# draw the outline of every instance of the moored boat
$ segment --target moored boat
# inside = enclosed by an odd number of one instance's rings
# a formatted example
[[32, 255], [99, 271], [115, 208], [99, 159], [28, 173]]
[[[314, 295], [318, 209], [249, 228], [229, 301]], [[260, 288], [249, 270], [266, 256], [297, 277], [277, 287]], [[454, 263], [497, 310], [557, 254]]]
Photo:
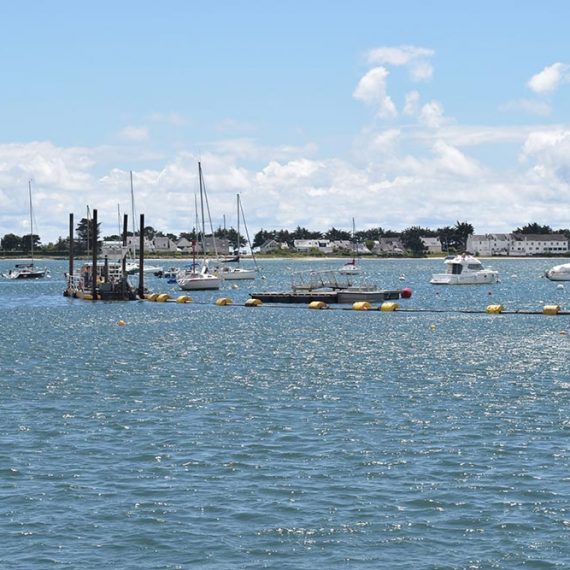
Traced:
[[19, 263], [21, 264], [16, 264], [14, 268], [3, 274], [4, 277], [8, 279], [39, 279], [50, 276], [49, 270], [46, 268], [39, 268], [35, 267], [34, 263]]
[[292, 279], [292, 290], [288, 292], [263, 292], [250, 294], [251, 298], [258, 299], [264, 302], [289, 303], [308, 303], [314, 301], [322, 301], [329, 303], [350, 304], [361, 301], [376, 302], [411, 297], [411, 289], [393, 290], [380, 289], [363, 279], [356, 284], [351, 277], [339, 275], [338, 271], [326, 270], [324, 271], [306, 271], [294, 273]]
[[557, 265], [545, 271], [545, 277], [553, 281], [570, 281], [570, 262], [565, 264]]
[[474, 256], [467, 254], [463, 254], [446, 258], [444, 262], [446, 269], [446, 273], [433, 274], [430, 283], [433, 284], [458, 285], [467, 284], [490, 284], [497, 283], [499, 279], [497, 271], [484, 268], [483, 264]]
[[8, 279], [39, 279], [51, 276], [47, 268], [39, 268], [34, 265], [34, 226], [33, 222], [34, 218], [33, 213], [31, 183], [30, 180], [28, 184], [29, 194], [30, 231], [30, 240], [31, 262], [16, 264], [14, 268], [5, 273], [1, 274]]

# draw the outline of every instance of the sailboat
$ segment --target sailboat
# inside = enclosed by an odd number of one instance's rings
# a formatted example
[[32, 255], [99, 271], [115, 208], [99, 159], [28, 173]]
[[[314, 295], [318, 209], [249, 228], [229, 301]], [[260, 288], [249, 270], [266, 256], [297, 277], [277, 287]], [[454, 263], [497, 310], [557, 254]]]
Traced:
[[31, 258], [31, 262], [16, 264], [14, 268], [3, 274], [4, 277], [8, 279], [36, 279], [50, 277], [49, 270], [46, 268], [38, 268], [34, 266], [34, 249], [33, 251], [34, 241], [33, 214], [31, 183], [29, 180], [29, 199], [30, 221], [30, 236]]
[[[134, 192], [133, 185], [133, 174], [131, 170], [130, 173], [131, 204], [132, 214], [132, 233], [133, 239], [132, 252], [135, 253], [134, 239], [136, 235], [135, 218]], [[130, 275], [139, 274], [139, 262], [132, 258], [126, 260], [126, 273]], [[144, 263], [143, 272], [152, 273], [162, 271], [163, 267], [145, 264]], [[139, 228], [139, 231], [144, 231], [144, 228]]]
[[[245, 218], [243, 215], [243, 210], [239, 194], [237, 194], [237, 221], [236, 250], [235, 258], [231, 260], [232, 264], [235, 260], [237, 266], [226, 264], [216, 266], [214, 270], [215, 274], [222, 276], [226, 280], [253, 280], [256, 278], [258, 270], [257, 265], [253, 268], [245, 268], [240, 266], [240, 248], [241, 244], [240, 233], [240, 218], [243, 218], [245, 227]], [[252, 256], [255, 264], [255, 258], [252, 252]], [[247, 233], [247, 226], [246, 228], [246, 235]], [[248, 237], [248, 244], [249, 242], [249, 235]]]
[[[197, 260], [196, 253], [196, 240], [192, 239], [192, 263], [188, 266], [180, 269], [176, 275], [176, 282], [182, 290], [216, 290], [220, 288], [223, 280], [220, 276], [216, 275], [210, 271], [204, 258], [201, 263]], [[204, 241], [205, 235], [204, 210], [204, 188], [202, 171], [200, 162], [198, 163], [199, 175], [201, 214], [201, 244], [204, 257], [205, 255], [205, 245]], [[198, 216], [198, 210], [196, 200], [195, 202], [196, 219]], [[196, 226], [198, 230], [198, 220], [196, 220]]]
[[353, 225], [352, 237], [353, 247], [353, 259], [348, 261], [337, 271], [341, 274], [348, 275], [353, 275], [361, 273], [361, 268], [358, 264], [357, 260], [358, 256], [358, 246], [355, 239], [355, 223], [353, 217], [352, 221]]

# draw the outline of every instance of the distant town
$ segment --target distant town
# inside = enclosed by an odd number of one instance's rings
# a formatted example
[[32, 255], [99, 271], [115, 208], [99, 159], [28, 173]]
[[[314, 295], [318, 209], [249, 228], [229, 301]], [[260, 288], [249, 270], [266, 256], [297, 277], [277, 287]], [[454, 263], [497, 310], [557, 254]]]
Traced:
[[[459, 221], [454, 225], [433, 230], [415, 225], [399, 232], [377, 228], [352, 233], [332, 228], [326, 232], [313, 231], [300, 227], [293, 230], [259, 230], [250, 241], [247, 232], [239, 235], [239, 250], [244, 253], [252, 253], [273, 256], [304, 255], [349, 255], [387, 257], [419, 257], [443, 255], [467, 251], [475, 255], [486, 256], [563, 256], [569, 254], [570, 230], [564, 229], [555, 231], [548, 226], [531, 223], [507, 233], [475, 234], [472, 224]], [[191, 255], [193, 251], [209, 254], [231, 254], [237, 251], [238, 234], [235, 229], [218, 229], [203, 237], [195, 231], [181, 234], [164, 233], [148, 226], [143, 229], [144, 254], [162, 256]], [[11, 233], [3, 236], [0, 242], [0, 256], [9, 257], [28, 254], [32, 249], [36, 254], [53, 255], [65, 255], [69, 250], [69, 238], [59, 238], [56, 243], [43, 244], [37, 234], [20, 236]], [[82, 219], [75, 230], [74, 249], [78, 254], [89, 251], [92, 246], [90, 219]], [[97, 227], [97, 244], [102, 254], [123, 242], [120, 235], [101, 236]], [[140, 246], [140, 236], [128, 232], [127, 245], [135, 254]]]

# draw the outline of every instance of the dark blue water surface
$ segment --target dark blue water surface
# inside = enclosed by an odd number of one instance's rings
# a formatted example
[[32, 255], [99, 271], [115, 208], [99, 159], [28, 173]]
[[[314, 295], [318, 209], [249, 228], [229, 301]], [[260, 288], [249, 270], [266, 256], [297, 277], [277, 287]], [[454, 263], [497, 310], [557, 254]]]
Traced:
[[[541, 277], [551, 260], [496, 260], [489, 263], [501, 273], [501, 283], [493, 286], [446, 287], [429, 285], [429, 275], [442, 270], [442, 260], [363, 261], [372, 279], [385, 288], [411, 287], [415, 295], [394, 312], [239, 306], [253, 289], [286, 290], [292, 270], [340, 266], [340, 262], [262, 261], [264, 280], [217, 292], [192, 293], [194, 304], [84, 302], [63, 297], [65, 261], [48, 261], [53, 277], [45, 282], [0, 281], [1, 366], [0, 379], [0, 566], [4, 568], [271, 568], [302, 569], [329, 568], [567, 568], [570, 561], [570, 315], [485, 314], [486, 305], [500, 303], [508, 310], [540, 311], [548, 303], [570, 309], [569, 290]], [[148, 287], [177, 294], [175, 285], [150, 277]], [[221, 295], [234, 299], [234, 305], [222, 307], [213, 304]], [[3, 260], [0, 272], [13, 265]]]

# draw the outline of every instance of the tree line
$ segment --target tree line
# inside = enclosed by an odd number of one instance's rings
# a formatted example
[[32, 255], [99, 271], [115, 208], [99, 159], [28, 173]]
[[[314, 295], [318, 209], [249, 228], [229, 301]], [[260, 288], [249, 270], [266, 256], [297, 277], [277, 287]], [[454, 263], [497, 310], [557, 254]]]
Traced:
[[[371, 247], [373, 243], [383, 238], [399, 239], [406, 250], [415, 255], [424, 255], [426, 248], [420, 238], [425, 237], [438, 237], [444, 250], [456, 252], [465, 250], [468, 237], [474, 233], [474, 227], [470, 223], [457, 221], [454, 226], [445, 226], [434, 230], [426, 227], [412, 226], [400, 231], [396, 231], [380, 227], [354, 232], [333, 228], [325, 232], [315, 231], [299, 226], [293, 231], [284, 229], [274, 230], [260, 230], [253, 236], [252, 247], [259, 247], [268, 240], [274, 240], [279, 243], [285, 243], [292, 247], [295, 240], [305, 240], [354, 241]], [[54, 243], [43, 245], [38, 234], [20, 236], [10, 233], [3, 236], [0, 242], [0, 249], [5, 252], [30, 252], [32, 243], [34, 251], [47, 253], [69, 251], [69, 238], [60, 238]], [[74, 249], [79, 255], [92, 249], [92, 220], [83, 217], [78, 223], [75, 230]], [[522, 234], [563, 234], [570, 239], [570, 229], [553, 230], [550, 226], [533, 222], [517, 228], [509, 233]], [[167, 237], [176, 243], [181, 237], [191, 240], [200, 238], [195, 228], [190, 232], [183, 232], [178, 235], [157, 230], [151, 226], [146, 226], [143, 230], [144, 237], [151, 240], [157, 237]], [[235, 246], [237, 242], [237, 231], [233, 228], [219, 228], [212, 233], [216, 237], [226, 239]], [[121, 241], [123, 237], [117, 234], [100, 237], [100, 223], [97, 223], [95, 240], [99, 244], [103, 241]], [[246, 237], [240, 233], [240, 247], [247, 244]], [[126, 235], [133, 236], [130, 230]]]

